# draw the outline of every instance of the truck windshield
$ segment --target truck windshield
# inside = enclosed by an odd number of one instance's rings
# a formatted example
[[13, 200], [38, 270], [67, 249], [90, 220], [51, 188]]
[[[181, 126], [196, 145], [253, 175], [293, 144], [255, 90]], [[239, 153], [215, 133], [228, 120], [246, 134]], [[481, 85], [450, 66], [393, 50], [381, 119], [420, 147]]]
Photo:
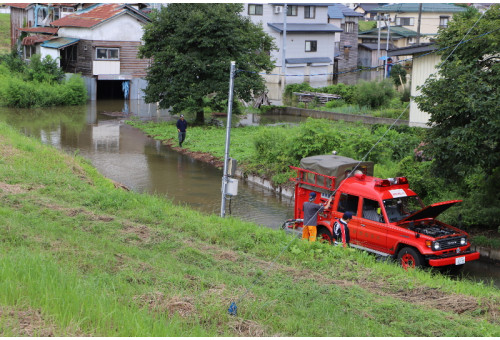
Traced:
[[424, 207], [421, 201], [418, 196], [406, 196], [408, 197], [403, 197], [384, 200], [383, 202], [387, 216], [390, 222], [397, 222], [419, 210], [420, 210]]

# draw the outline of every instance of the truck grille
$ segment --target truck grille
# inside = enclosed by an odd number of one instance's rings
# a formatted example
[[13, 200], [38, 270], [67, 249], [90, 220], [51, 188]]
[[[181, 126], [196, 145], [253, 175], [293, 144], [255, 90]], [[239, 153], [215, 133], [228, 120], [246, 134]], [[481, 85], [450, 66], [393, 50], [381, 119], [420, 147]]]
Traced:
[[456, 237], [454, 238], [448, 238], [437, 241], [439, 243], [441, 251], [442, 250], [453, 248], [456, 248], [460, 246], [460, 237]]

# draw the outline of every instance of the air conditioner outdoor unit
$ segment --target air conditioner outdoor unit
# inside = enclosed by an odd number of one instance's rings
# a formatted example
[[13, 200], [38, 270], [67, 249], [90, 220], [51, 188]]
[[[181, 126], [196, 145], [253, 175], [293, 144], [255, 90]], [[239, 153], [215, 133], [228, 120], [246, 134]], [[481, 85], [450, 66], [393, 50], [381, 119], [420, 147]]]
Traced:
[[282, 13], [283, 9], [283, 6], [275, 6], [274, 9], [274, 13], [277, 14]]

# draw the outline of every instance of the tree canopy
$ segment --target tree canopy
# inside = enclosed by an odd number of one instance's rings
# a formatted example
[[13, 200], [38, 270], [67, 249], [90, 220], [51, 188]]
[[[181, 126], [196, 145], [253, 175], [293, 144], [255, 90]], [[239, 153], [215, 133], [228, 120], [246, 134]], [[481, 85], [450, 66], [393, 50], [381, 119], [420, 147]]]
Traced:
[[172, 3], [152, 13], [152, 22], [147, 25], [143, 37], [144, 43], [139, 52], [141, 57], [152, 58], [147, 76], [148, 84], [145, 90], [145, 102], [158, 102], [161, 108], [172, 108], [174, 114], [186, 109], [196, 111], [196, 121], [203, 122], [203, 114], [204, 98], [209, 95], [222, 108], [223, 103], [227, 103], [229, 88], [230, 62], [235, 61], [238, 72], [234, 85], [234, 97], [249, 101], [253, 95], [265, 91], [264, 79], [258, 73], [263, 71], [270, 72], [274, 66], [269, 53], [274, 47], [273, 39], [263, 31], [262, 27], [254, 24], [247, 18], [240, 15], [243, 9], [243, 4], [215, 3]]
[[[452, 180], [461, 179], [479, 169], [487, 175], [493, 174], [500, 165], [500, 86], [500, 5], [494, 5], [479, 19], [481, 14], [474, 7], [469, 7], [467, 11], [455, 15], [448, 27], [439, 31], [436, 41], [440, 48], [449, 47], [441, 51], [443, 62], [437, 74], [429, 78], [421, 88], [422, 94], [415, 99], [420, 109], [430, 114], [430, 128], [427, 137], [427, 152], [431, 154], [440, 173]], [[465, 36], [464, 42], [455, 48]]]

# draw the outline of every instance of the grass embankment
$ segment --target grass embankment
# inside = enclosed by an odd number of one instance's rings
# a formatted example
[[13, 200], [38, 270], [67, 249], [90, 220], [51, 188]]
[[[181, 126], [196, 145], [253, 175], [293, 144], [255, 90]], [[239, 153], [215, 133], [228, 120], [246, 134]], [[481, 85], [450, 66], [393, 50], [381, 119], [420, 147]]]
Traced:
[[10, 14], [2, 13], [0, 13], [0, 54], [5, 54], [10, 52]]
[[[0, 288], [0, 336], [235, 336], [239, 335], [290, 336], [500, 336], [500, 291], [488, 285], [454, 280], [422, 271], [405, 272], [396, 265], [375, 261], [374, 257], [361, 252], [317, 243], [311, 245], [280, 232], [230, 218], [207, 216], [182, 206], [176, 206], [164, 198], [115, 189], [113, 185], [84, 160], [71, 157], [18, 133], [4, 123], [0, 123]], [[237, 301], [238, 317], [226, 313], [231, 301]], [[280, 253], [292, 241], [291, 247]]]

